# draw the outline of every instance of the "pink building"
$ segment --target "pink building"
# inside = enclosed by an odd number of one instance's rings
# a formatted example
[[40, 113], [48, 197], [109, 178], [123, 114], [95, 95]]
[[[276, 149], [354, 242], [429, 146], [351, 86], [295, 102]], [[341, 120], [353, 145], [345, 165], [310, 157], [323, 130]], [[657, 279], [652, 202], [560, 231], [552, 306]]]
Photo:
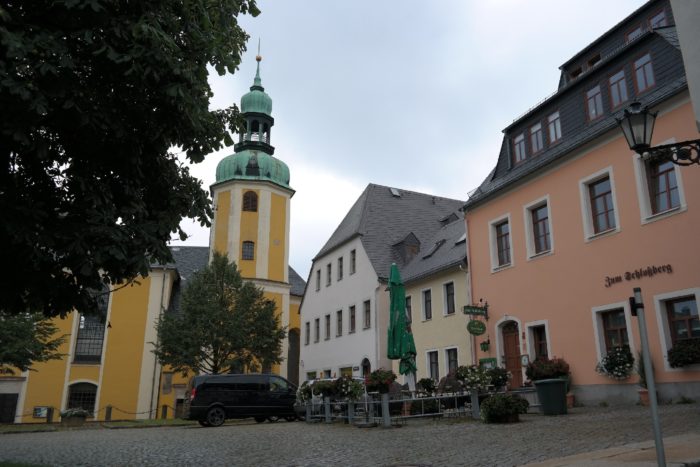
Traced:
[[633, 100], [658, 112], [652, 145], [698, 138], [673, 16], [668, 0], [651, 0], [561, 66], [560, 86], [555, 94], [507, 127], [496, 167], [465, 204], [472, 297], [489, 302], [488, 332], [476, 340], [491, 342], [487, 351], [478, 351], [478, 358], [493, 358], [513, 373], [512, 388], [526, 383], [524, 362], [546, 356], [563, 357], [571, 366], [573, 391], [579, 401], [637, 402], [637, 374], [621, 382], [596, 373], [596, 365], [613, 347], [628, 345], [636, 359], [640, 346], [637, 318], [631, 316], [628, 300], [635, 286], [642, 289], [655, 374], [661, 400], [700, 395], [700, 362], [673, 369], [667, 357], [674, 346], [700, 341], [698, 302], [700, 298], [700, 166], [679, 167], [669, 162], [646, 162], [630, 150], [615, 120]]

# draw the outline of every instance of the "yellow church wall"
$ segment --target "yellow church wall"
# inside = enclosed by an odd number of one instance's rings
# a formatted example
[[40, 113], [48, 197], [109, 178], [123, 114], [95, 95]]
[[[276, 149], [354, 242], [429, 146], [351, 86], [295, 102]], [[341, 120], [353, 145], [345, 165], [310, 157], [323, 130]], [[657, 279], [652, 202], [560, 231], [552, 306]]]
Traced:
[[[27, 372], [27, 380], [21, 419], [21, 423], [45, 422], [45, 418], [33, 418], [31, 413], [35, 406], [55, 407], [54, 421], [58, 419], [58, 413], [63, 406], [66, 375], [68, 362], [68, 357], [59, 360], [37, 363], [32, 366], [33, 371]], [[64, 343], [59, 349], [59, 353], [68, 354], [74, 341], [70, 336], [77, 313], [72, 313], [65, 319], [57, 318], [53, 320], [58, 329], [56, 336], [67, 335]]]
[[[139, 394], [140, 372], [144, 347], [144, 336], [152, 277], [138, 279], [140, 284], [120, 289], [113, 293], [111, 310], [109, 319], [111, 326], [106, 335], [107, 343], [102, 380], [100, 385], [99, 400], [100, 408], [109, 405], [113, 406], [112, 419], [132, 419], [136, 416], [125, 412], [136, 412]], [[99, 414], [104, 417], [104, 411]]]
[[286, 258], [286, 246], [287, 204], [288, 198], [277, 194], [273, 193], [271, 197], [269, 243], [268, 270], [269, 279], [282, 282], [285, 280]]
[[[256, 264], [258, 260], [264, 260], [261, 256], [261, 251], [258, 239], [259, 211], [243, 211], [241, 205], [241, 214], [239, 230], [240, 234], [239, 256], [237, 262], [240, 270], [243, 277], [250, 278], [256, 277]], [[254, 260], [243, 260], [242, 246], [244, 241], [250, 241], [255, 243]], [[259, 190], [253, 190], [245, 189], [245, 191], [254, 191], [258, 196], [260, 201], [260, 194]], [[260, 208], [260, 202], [258, 207]]]
[[289, 329], [300, 329], [300, 324], [301, 322], [299, 310], [300, 310], [301, 298], [293, 297], [295, 296], [290, 296], [289, 322]]
[[99, 379], [99, 374], [100, 366], [97, 364], [72, 364], [70, 367], [69, 380], [69, 384], [74, 381], [90, 381], [97, 382]]
[[231, 195], [230, 191], [223, 191], [218, 193], [216, 206], [214, 240], [213, 243], [215, 250], [221, 253], [227, 253], [228, 231], [229, 231], [228, 220], [230, 209]]

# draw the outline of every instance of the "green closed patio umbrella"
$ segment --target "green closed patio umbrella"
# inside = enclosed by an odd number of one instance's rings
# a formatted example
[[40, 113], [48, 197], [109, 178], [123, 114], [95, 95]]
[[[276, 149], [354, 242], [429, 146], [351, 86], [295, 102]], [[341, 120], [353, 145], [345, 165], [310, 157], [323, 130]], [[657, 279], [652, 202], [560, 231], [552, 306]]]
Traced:
[[415, 343], [407, 321], [405, 305], [406, 301], [405, 289], [401, 279], [397, 265], [392, 263], [390, 271], [389, 283], [390, 301], [390, 319], [388, 331], [387, 358], [394, 360], [400, 360], [399, 370], [400, 374], [406, 375], [410, 375], [409, 382], [415, 383], [414, 377], [416, 370], [416, 362], [415, 364], [416, 350]]

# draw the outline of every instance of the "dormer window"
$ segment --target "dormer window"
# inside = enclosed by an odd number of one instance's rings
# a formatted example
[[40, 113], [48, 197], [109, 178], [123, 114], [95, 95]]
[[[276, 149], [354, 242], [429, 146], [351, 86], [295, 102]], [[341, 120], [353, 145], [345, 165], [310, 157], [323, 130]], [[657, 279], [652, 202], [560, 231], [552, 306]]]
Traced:
[[601, 61], [601, 57], [600, 53], [598, 53], [596, 54], [588, 60], [588, 67], [591, 68], [593, 67]]
[[575, 79], [582, 74], [582, 70], [583, 71], [581, 67], [577, 67], [570, 72], [570, 75], [572, 79]]
[[626, 35], [626, 43], [629, 43], [641, 36], [643, 32], [643, 29], [641, 25], [640, 25], [629, 31]]
[[650, 18], [649, 21], [650, 29], [653, 29], [662, 27], [667, 26], [667, 22], [665, 12], [663, 9]]
[[523, 133], [521, 133], [515, 137], [513, 141], [514, 151], [514, 160], [515, 164], [517, 164], [524, 161], [526, 157], [525, 146], [525, 138]]

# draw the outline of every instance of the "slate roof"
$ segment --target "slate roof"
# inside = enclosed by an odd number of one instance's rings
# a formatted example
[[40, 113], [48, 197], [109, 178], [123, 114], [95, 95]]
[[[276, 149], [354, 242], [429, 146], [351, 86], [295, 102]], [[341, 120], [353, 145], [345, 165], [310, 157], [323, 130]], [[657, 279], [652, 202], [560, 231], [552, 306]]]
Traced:
[[[402, 241], [408, 234], [413, 233], [421, 243], [421, 252], [425, 253], [430, 246], [429, 241], [441, 226], [440, 219], [459, 209], [463, 201], [435, 196], [373, 184], [369, 184], [354, 204], [326, 243], [314, 258], [314, 262], [359, 235], [363, 246], [378, 277], [385, 280], [388, 276], [391, 263], [396, 262], [401, 266], [401, 261], [392, 246]], [[399, 196], [393, 195], [392, 190], [397, 192]]]
[[288, 278], [289, 276], [289, 282], [291, 286], [290, 294], [297, 296], [303, 296], [306, 285], [306, 283], [302, 277], [290, 266], [289, 271]]
[[[546, 148], [544, 152], [534, 157], [530, 157], [523, 163], [510, 167], [510, 135], [508, 130], [538, 114], [555, 99], [559, 99], [570, 92], [579, 92], [574, 82], [561, 90], [507, 127], [496, 167], [475, 191], [471, 193], [462, 209], [468, 210], [486, 201], [502, 190], [524, 180], [554, 163], [565, 159], [575, 149], [618, 127], [615, 117], [622, 118], [623, 109], [607, 114], [602, 118], [565, 137], [560, 143]], [[644, 106], [653, 107], [687, 88], [687, 80], [684, 74], [680, 77], [664, 82], [659, 82], [653, 90], [634, 98]], [[605, 57], [596, 68], [598, 74], [602, 71], [607, 63], [625, 53], [629, 52], [630, 48], [638, 46], [642, 41], [660, 37], [673, 47], [677, 48], [678, 41], [675, 27], [667, 27], [645, 33], [636, 40], [625, 46], [621, 47], [612, 55]]]
[[[465, 224], [462, 215], [458, 215], [458, 219], [437, 230], [424, 246], [421, 252], [414, 257], [405, 267], [400, 269], [402, 279], [405, 284], [416, 281], [446, 269], [457, 266], [466, 260]], [[434, 246], [438, 247], [428, 257], [427, 255]]]

